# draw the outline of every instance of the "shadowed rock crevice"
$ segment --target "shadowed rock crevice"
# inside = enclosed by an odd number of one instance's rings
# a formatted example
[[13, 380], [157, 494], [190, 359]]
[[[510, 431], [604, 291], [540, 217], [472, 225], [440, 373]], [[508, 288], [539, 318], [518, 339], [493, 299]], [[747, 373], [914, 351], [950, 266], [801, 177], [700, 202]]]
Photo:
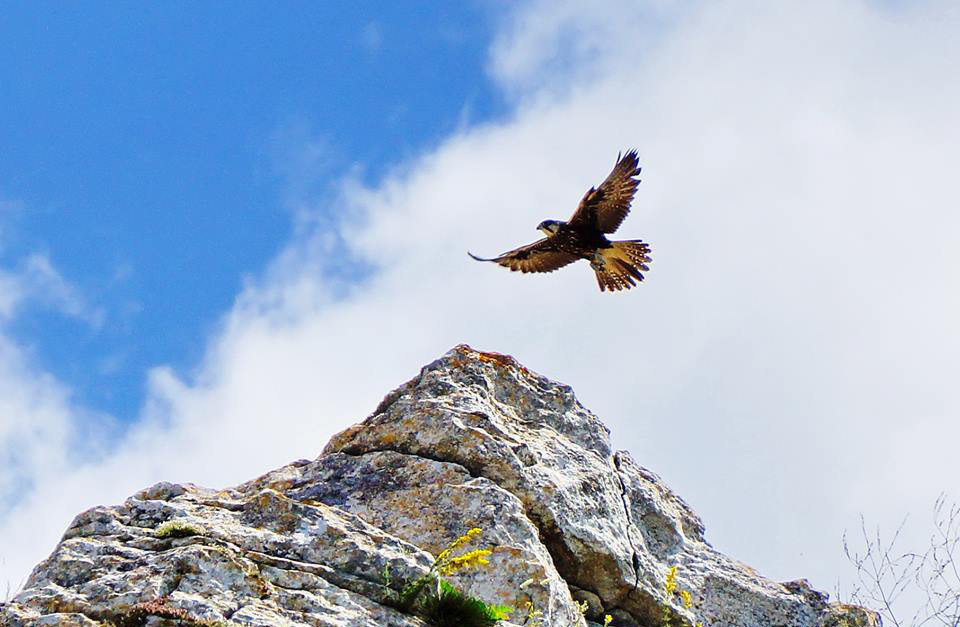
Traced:
[[[838, 624], [876, 625], [874, 615], [859, 608], [830, 604], [825, 596], [798, 582], [783, 585], [763, 579], [747, 567], [715, 551], [705, 540], [703, 524], [691, 508], [656, 475], [638, 465], [627, 453], [611, 451], [607, 427], [577, 401], [572, 389], [527, 370], [511, 357], [458, 346], [385, 397], [371, 417], [333, 437], [316, 460], [298, 460], [231, 489], [213, 490], [189, 484], [160, 483], [115, 506], [94, 508], [77, 516], [50, 557], [36, 567], [23, 590], [0, 608], [0, 625], [14, 627], [41, 624], [94, 626], [107, 617], [126, 617], [138, 604], [154, 603], [208, 624], [289, 626], [426, 627], [421, 619], [398, 612], [388, 604], [403, 583], [426, 573], [436, 554], [473, 526], [484, 530], [474, 548], [490, 547], [489, 566], [450, 577], [455, 586], [488, 602], [520, 607], [531, 601], [550, 627], [587, 626], [572, 594], [586, 603], [592, 626], [611, 613], [616, 627], [658, 623], [666, 606], [678, 623], [708, 627], [821, 627]], [[691, 594], [693, 607], [685, 608], [678, 593], [666, 594], [665, 579], [676, 567], [678, 588]], [[161, 537], [158, 528], [167, 523], [181, 537]]]
[[[621, 498], [624, 508], [624, 514], [628, 524], [632, 524], [630, 513], [626, 498], [626, 486], [620, 474], [620, 463], [618, 457], [614, 455], [613, 460], [614, 465], [621, 488]], [[631, 549], [631, 561], [634, 566], [636, 576], [634, 584], [634, 589], [639, 588], [640, 574], [640, 568], [637, 550], [629, 536], [628, 530], [626, 537]]]

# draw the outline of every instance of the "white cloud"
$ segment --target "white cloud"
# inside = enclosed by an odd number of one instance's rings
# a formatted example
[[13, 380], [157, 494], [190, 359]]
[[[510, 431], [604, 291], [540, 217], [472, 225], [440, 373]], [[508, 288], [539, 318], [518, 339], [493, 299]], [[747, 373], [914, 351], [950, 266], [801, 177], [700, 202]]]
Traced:
[[[492, 56], [493, 73], [518, 104], [505, 122], [463, 129], [434, 151], [396, 167], [374, 189], [347, 182], [342, 196], [325, 209], [343, 217], [336, 231], [303, 232], [265, 273], [240, 294], [194, 374], [155, 370], [142, 422], [116, 454], [38, 481], [30, 497], [0, 523], [0, 537], [23, 537], [7, 560], [14, 580], [49, 549], [72, 513], [98, 502], [114, 502], [156, 479], [187, 480], [215, 486], [235, 483], [297, 457], [314, 457], [331, 434], [368, 414], [383, 394], [457, 342], [514, 354], [529, 367], [573, 385], [581, 399], [612, 427], [615, 443], [666, 478], [701, 514], [715, 545], [778, 579], [805, 577], [828, 589], [844, 569], [839, 543], [842, 528], [856, 526], [858, 511], [892, 527], [904, 511], [923, 511], [942, 489], [955, 489], [960, 394], [954, 381], [960, 353], [960, 260], [955, 172], [960, 144], [960, 85], [952, 78], [960, 57], [957, 13], [950, 3], [929, 2], [898, 9], [853, 1], [801, 3], [732, 2], [685, 5], [650, 3], [600, 14], [580, 4], [535, 4], [508, 20]], [[648, 282], [627, 294], [600, 294], [585, 263], [546, 276], [522, 276], [467, 259], [465, 250], [489, 255], [532, 240], [541, 218], [566, 218], [585, 189], [605, 176], [618, 149], [639, 146], [645, 173], [632, 213], [618, 235], [651, 241], [655, 258]], [[359, 285], [338, 278], [355, 265], [375, 270]], [[40, 520], [50, 523], [44, 534], [25, 535]]]
[[489, 65], [491, 73], [508, 93], [517, 96], [541, 95], [562, 90], [571, 86], [588, 84], [597, 77], [608, 72], [610, 62], [615, 60], [635, 66], [669, 29], [670, 25], [683, 16], [693, 4], [685, 5], [669, 0], [651, 0], [643, 2], [616, 0], [605, 3], [602, 9], [592, 8], [577, 0], [537, 1], [526, 3], [505, 16], [492, 50]]

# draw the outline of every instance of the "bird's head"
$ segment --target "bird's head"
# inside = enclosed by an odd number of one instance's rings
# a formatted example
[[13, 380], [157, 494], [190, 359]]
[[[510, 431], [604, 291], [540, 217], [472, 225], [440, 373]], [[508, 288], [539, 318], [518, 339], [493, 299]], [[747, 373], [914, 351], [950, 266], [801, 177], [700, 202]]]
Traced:
[[560, 227], [562, 223], [560, 221], [552, 220], [545, 220], [538, 225], [537, 229], [547, 235], [548, 237], [556, 234]]

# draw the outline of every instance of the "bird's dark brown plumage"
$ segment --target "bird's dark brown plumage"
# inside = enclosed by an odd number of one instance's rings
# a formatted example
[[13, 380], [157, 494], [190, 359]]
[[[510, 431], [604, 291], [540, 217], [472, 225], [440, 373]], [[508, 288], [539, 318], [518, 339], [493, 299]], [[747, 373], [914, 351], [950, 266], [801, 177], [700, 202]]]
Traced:
[[640, 172], [636, 150], [631, 150], [618, 159], [612, 171], [598, 188], [591, 187], [584, 196], [568, 222], [549, 220], [542, 222], [538, 228], [549, 234], [545, 238], [489, 259], [468, 255], [479, 261], [491, 261], [515, 271], [527, 272], [551, 272], [580, 259], [588, 259], [596, 274], [600, 291], [628, 289], [644, 279], [640, 270], [647, 271], [650, 260], [648, 246], [640, 240], [611, 242], [604, 235], [615, 232], [628, 214], [639, 180], [635, 178]]
[[524, 273], [533, 272], [552, 272], [581, 258], [572, 252], [567, 252], [557, 246], [556, 242], [550, 242], [551, 238], [544, 238], [533, 243], [503, 254], [493, 259], [484, 259], [468, 253], [473, 258], [479, 261], [494, 261], [514, 271], [518, 270]]

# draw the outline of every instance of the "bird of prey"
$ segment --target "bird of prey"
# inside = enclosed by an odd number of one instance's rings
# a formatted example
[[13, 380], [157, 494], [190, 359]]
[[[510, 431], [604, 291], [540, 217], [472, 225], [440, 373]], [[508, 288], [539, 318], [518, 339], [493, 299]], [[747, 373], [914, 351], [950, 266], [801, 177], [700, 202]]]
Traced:
[[470, 257], [479, 261], [491, 261], [515, 271], [527, 272], [551, 272], [580, 259], [587, 259], [595, 273], [601, 291], [629, 289], [644, 278], [641, 271], [648, 271], [650, 247], [641, 240], [609, 241], [605, 235], [615, 232], [629, 212], [631, 202], [639, 181], [636, 177], [640, 173], [636, 149], [618, 157], [612, 172], [598, 188], [591, 187], [585, 194], [569, 221], [545, 220], [536, 227], [547, 236], [535, 242], [489, 259], [478, 257], [469, 252]]

